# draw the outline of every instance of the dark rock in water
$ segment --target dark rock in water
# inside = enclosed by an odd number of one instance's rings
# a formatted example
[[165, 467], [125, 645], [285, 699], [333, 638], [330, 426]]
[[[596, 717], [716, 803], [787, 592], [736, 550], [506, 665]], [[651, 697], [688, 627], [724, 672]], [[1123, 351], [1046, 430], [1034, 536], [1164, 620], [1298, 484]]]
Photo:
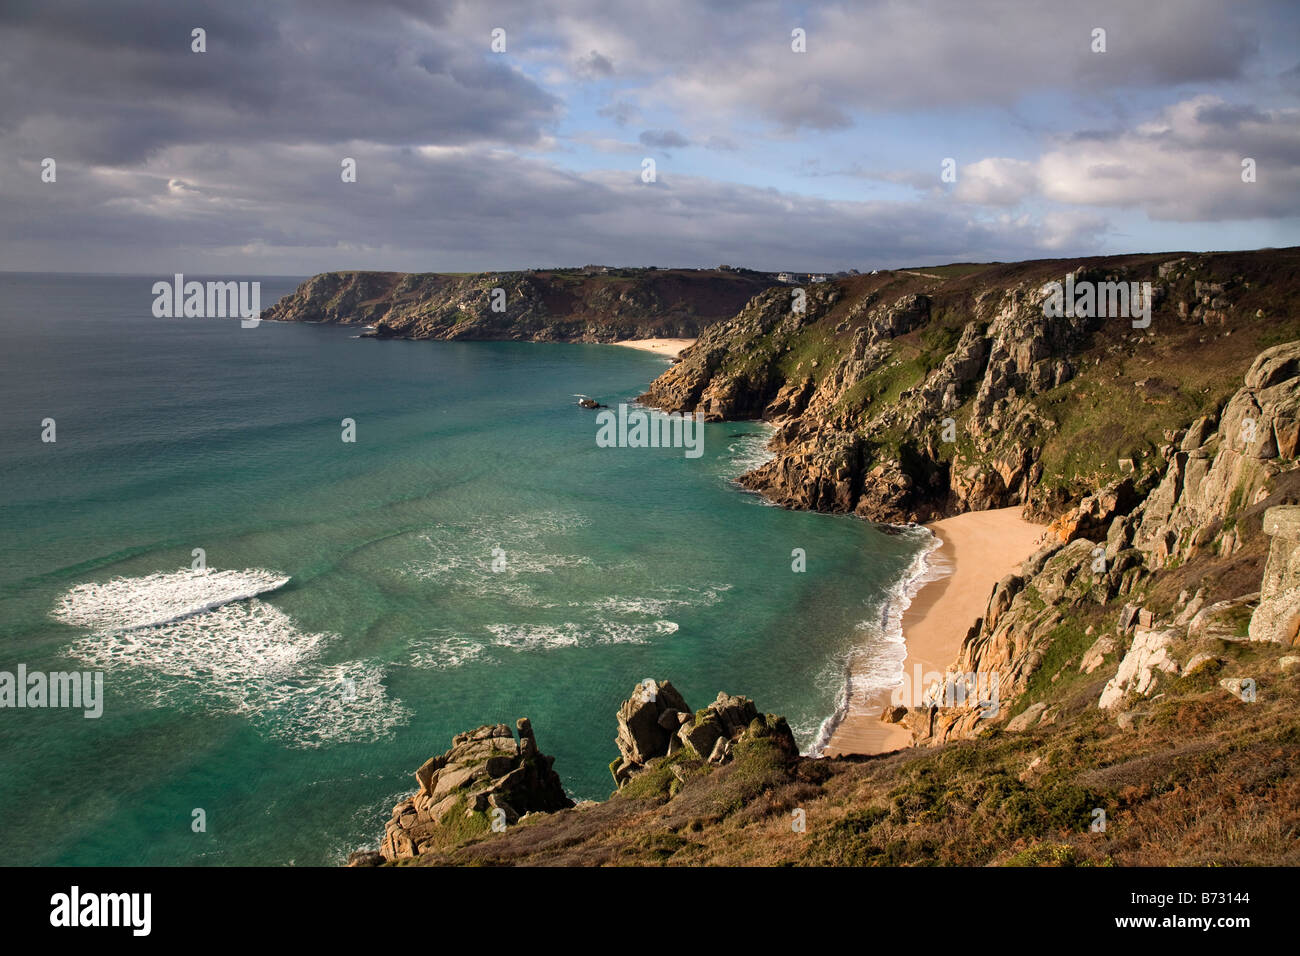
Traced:
[[[465, 822], [456, 816], [490, 818], [495, 814], [509, 826], [529, 812], [551, 812], [573, 806], [552, 766], [555, 758], [541, 754], [528, 718], [518, 720], [519, 742], [505, 724], [489, 725], [454, 736], [450, 750], [425, 762], [415, 774], [420, 790], [396, 806], [386, 828], [380, 853], [385, 861], [411, 857], [436, 844], [442, 832]], [[374, 858], [353, 853], [348, 865], [372, 865]]]
[[607, 406], [597, 402], [593, 399], [586, 397], [584, 397], [579, 400], [578, 405], [583, 408], [590, 409], [606, 408]]

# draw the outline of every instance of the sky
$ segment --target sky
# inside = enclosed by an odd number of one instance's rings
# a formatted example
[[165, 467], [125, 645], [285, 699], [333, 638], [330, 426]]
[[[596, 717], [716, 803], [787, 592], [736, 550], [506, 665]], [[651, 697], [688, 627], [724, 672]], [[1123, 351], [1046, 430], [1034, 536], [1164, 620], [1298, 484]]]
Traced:
[[869, 0], [796, 4], [762, 0], [287, 0], [278, 3], [231, 0], [5, 0], [0, 6], [0, 271], [306, 275], [329, 270], [480, 271], [590, 264], [823, 271], [1138, 252], [1300, 245], [1300, 3], [1196, 0]]

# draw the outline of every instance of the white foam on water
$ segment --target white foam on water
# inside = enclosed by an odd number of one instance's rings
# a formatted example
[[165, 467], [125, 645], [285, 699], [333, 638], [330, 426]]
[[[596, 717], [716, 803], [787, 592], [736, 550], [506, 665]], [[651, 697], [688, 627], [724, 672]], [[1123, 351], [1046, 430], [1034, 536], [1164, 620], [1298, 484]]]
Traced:
[[734, 479], [758, 468], [775, 458], [776, 454], [769, 447], [771, 432], [732, 436], [727, 445], [728, 457], [728, 477]]
[[253, 722], [271, 737], [298, 747], [319, 747], [327, 743], [372, 741], [390, 734], [395, 727], [409, 720], [411, 712], [399, 702], [388, 697], [383, 683], [384, 671], [376, 664], [359, 660], [312, 667], [301, 677], [277, 682], [264, 682], [251, 688], [244, 701], [250, 708]]
[[[584, 555], [556, 553], [542, 546], [540, 539], [568, 534], [590, 523], [589, 519], [577, 513], [551, 511], [532, 514], [474, 517], [468, 525], [435, 525], [419, 537], [434, 549], [431, 558], [406, 570], [423, 579], [451, 578], [459, 586], [485, 592], [501, 588], [501, 582], [521, 574], [545, 574], [557, 569], [594, 565], [593, 559]], [[494, 548], [504, 552], [504, 564], [498, 563]], [[492, 569], [495, 562], [501, 570]]]
[[722, 598], [722, 594], [731, 589], [731, 584], [712, 584], [697, 587], [687, 586], [665, 586], [656, 588], [648, 595], [634, 597], [615, 595], [590, 602], [569, 602], [572, 607], [589, 607], [595, 610], [624, 615], [642, 615], [658, 617], [679, 608], [715, 606]]
[[72, 655], [99, 669], [137, 668], [157, 674], [194, 681], [222, 697], [232, 696], [243, 683], [264, 679], [280, 679], [300, 672], [335, 635], [303, 632], [288, 615], [273, 606], [254, 599], [237, 604], [227, 604], [203, 614], [195, 615], [157, 627], [120, 631], [100, 630], [72, 644]]
[[410, 666], [422, 669], [448, 670], [473, 662], [487, 662], [496, 663], [486, 656], [487, 649], [481, 642], [477, 642], [465, 635], [445, 631], [413, 643], [411, 649]]
[[820, 756], [839, 724], [851, 709], [903, 684], [907, 650], [902, 625], [903, 616], [922, 586], [952, 573], [950, 565], [934, 554], [944, 543], [928, 529], [908, 527], [901, 534], [919, 540], [923, 545], [881, 605], [878, 619], [860, 622], [857, 627], [860, 638], [847, 654], [832, 662], [840, 687], [833, 712], [822, 723], [807, 753], [811, 756]]
[[558, 624], [490, 624], [485, 627], [493, 636], [492, 643], [496, 646], [518, 651], [531, 651], [614, 644], [646, 644], [655, 638], [675, 634], [680, 627], [676, 622], [664, 620], [633, 624], [608, 620], [598, 620], [590, 623], [566, 622]]
[[160, 626], [278, 589], [291, 579], [265, 569], [252, 568], [240, 571], [226, 570], [160, 572], [136, 578], [119, 577], [103, 583], [89, 583], [76, 586], [63, 595], [53, 612], [55, 618], [69, 625], [100, 629], [127, 630]]
[[[319, 663], [320, 654], [338, 638], [336, 634], [307, 632], [281, 610], [255, 598], [233, 596], [260, 580], [271, 589], [269, 582], [289, 579], [255, 568], [247, 572], [167, 573], [119, 579], [97, 586], [77, 586], [64, 595], [54, 613], [59, 619], [94, 629], [69, 647], [69, 655], [109, 674], [114, 685], [128, 684], [132, 697], [154, 706], [244, 715], [261, 732], [294, 746], [315, 747], [327, 742], [378, 739], [410, 715], [398, 701], [387, 699], [380, 668], [367, 662]], [[145, 613], [130, 613], [136, 584]], [[197, 586], [204, 581], [215, 586], [205, 593]], [[153, 618], [162, 619], [153, 627], [139, 622]], [[171, 614], [179, 606], [185, 613]]]
[[[535, 614], [523, 620], [501, 620], [485, 625], [482, 638], [440, 630], [410, 645], [410, 666], [445, 671], [472, 662], [500, 662], [499, 651], [525, 652], [619, 644], [645, 644], [677, 632], [680, 625], [670, 617], [681, 608], [715, 605], [732, 585], [712, 583], [652, 587], [642, 594], [617, 594], [582, 600], [568, 600], [569, 581], [558, 594], [560, 582], [546, 576], [558, 570], [595, 569], [598, 563], [587, 555], [567, 553], [553, 541], [591, 523], [586, 517], [575, 513], [553, 511], [527, 515], [474, 516], [461, 525], [436, 525], [420, 535], [434, 551], [433, 561], [408, 567], [407, 572], [474, 597], [487, 599], [498, 608], [506, 605], [538, 611], [569, 607], [573, 619], [558, 621], [538, 621]], [[602, 582], [621, 571], [643, 571], [636, 564], [602, 567]]]

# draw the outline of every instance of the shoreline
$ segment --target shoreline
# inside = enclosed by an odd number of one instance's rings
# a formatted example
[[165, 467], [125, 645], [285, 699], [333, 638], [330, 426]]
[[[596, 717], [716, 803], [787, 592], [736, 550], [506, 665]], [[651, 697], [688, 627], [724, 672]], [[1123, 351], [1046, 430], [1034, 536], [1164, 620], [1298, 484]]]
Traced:
[[[1013, 571], [1036, 550], [1046, 528], [1023, 519], [1020, 506], [964, 513], [925, 525], [940, 543], [925, 555], [924, 567], [912, 580], [920, 585], [909, 599], [907, 581], [900, 599], [908, 602], [902, 613], [901, 629], [906, 654], [899, 672], [905, 689], [919, 668], [920, 673], [943, 672], [955, 661], [970, 626], [984, 614], [994, 584]], [[851, 661], [843, 712], [820, 755], [884, 754], [910, 745], [910, 732], [905, 726], [880, 721], [880, 712], [890, 701], [893, 690], [877, 687], [854, 688], [864, 677], [865, 654], [856, 653]]]
[[694, 344], [697, 340], [693, 338], [648, 338], [617, 341], [609, 344], [651, 352], [673, 360], [677, 359], [684, 350]]

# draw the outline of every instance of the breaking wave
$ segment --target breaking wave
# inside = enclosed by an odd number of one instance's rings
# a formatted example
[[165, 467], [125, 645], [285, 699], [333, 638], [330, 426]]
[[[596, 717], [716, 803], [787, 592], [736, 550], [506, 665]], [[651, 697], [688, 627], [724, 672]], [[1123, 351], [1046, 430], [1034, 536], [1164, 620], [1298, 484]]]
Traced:
[[921, 548], [881, 604], [878, 619], [862, 621], [856, 630], [863, 636], [860, 645], [852, 649], [846, 657], [830, 665], [839, 671], [840, 688], [833, 713], [823, 721], [808, 751], [809, 756], [820, 756], [838, 726], [851, 710], [892, 689], [902, 683], [907, 652], [902, 623], [904, 614], [921, 588], [926, 584], [952, 573], [949, 565], [934, 554], [944, 542], [926, 528], [908, 528], [901, 533], [915, 536]]
[[756, 433], [732, 435], [727, 444], [728, 477], [734, 479], [756, 469], [776, 457], [774, 452], [768, 447], [771, 436], [770, 430]]
[[161, 626], [238, 601], [242, 601], [282, 588], [291, 578], [267, 570], [254, 568], [240, 571], [190, 570], [157, 573], [135, 578], [118, 577], [107, 582], [82, 584], [72, 588], [61, 598], [54, 612], [55, 618], [70, 625], [122, 631]]
[[69, 655], [131, 684], [134, 695], [153, 706], [243, 715], [265, 735], [299, 747], [316, 747], [328, 742], [374, 740], [410, 717], [402, 703], [387, 697], [381, 668], [366, 661], [321, 664], [321, 653], [338, 638], [335, 634], [304, 631], [288, 614], [252, 596], [280, 587], [289, 578], [258, 569], [243, 571], [162, 573], [74, 587], [61, 598], [53, 614], [59, 620], [92, 630], [69, 647]]

